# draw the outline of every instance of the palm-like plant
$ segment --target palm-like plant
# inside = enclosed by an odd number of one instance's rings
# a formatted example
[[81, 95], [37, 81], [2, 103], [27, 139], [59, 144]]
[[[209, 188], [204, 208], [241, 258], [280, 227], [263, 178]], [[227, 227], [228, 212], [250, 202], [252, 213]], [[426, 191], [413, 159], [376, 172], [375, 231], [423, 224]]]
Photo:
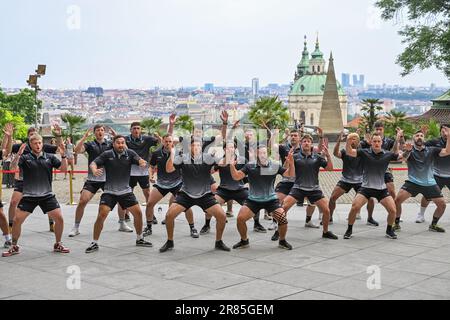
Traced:
[[288, 125], [289, 119], [289, 115], [288, 108], [284, 106], [282, 101], [277, 96], [273, 97], [262, 97], [256, 101], [255, 105], [251, 107], [247, 117], [256, 125], [262, 127], [267, 127], [271, 129], [275, 129], [284, 130]]
[[194, 127], [194, 122], [192, 117], [188, 115], [181, 115], [177, 117], [175, 124], [175, 129], [187, 131], [190, 133], [193, 131]]
[[390, 136], [395, 136], [397, 127], [403, 129], [405, 137], [408, 139], [412, 137], [414, 133], [414, 125], [407, 120], [406, 113], [399, 111], [393, 110], [387, 114], [386, 118], [385, 135]]
[[146, 118], [141, 121], [141, 127], [142, 127], [149, 133], [153, 133], [155, 132], [158, 133], [161, 137], [162, 133], [161, 126], [163, 122], [161, 118]]
[[[85, 123], [86, 122], [86, 118], [76, 115], [72, 115], [67, 113], [62, 115], [61, 116], [61, 120], [65, 123], [66, 123], [68, 128], [67, 131], [67, 136], [71, 137], [72, 143], [75, 143], [77, 139], [76, 138], [81, 134], [76, 130], [80, 129], [81, 125]], [[76, 135], [76, 137], [73, 136]]]
[[364, 113], [362, 117], [363, 121], [363, 123], [370, 132], [372, 132], [373, 131], [375, 122], [379, 119], [378, 113], [382, 110], [381, 104], [384, 102], [378, 99], [364, 99], [363, 101], [362, 99], [362, 104], [361, 111]]

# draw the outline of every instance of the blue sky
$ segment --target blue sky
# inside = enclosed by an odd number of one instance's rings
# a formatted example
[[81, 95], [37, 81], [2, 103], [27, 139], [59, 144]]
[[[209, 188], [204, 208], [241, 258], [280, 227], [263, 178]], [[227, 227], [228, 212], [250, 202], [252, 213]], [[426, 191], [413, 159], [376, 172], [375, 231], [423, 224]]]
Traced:
[[43, 88], [75, 88], [99, 85], [108, 88], [150, 88], [156, 86], [200, 86], [209, 81], [217, 85], [251, 85], [252, 77], [258, 77], [262, 85], [269, 83], [290, 83], [303, 48], [303, 36], [307, 34], [309, 51], [313, 52], [315, 36], [318, 30], [322, 50], [327, 58], [332, 49], [338, 78], [342, 72], [365, 74], [367, 83], [379, 84], [428, 85], [433, 82], [442, 86], [449, 86], [448, 80], [436, 70], [428, 70], [403, 78], [399, 74], [401, 69], [395, 65], [395, 57], [402, 51], [401, 38], [397, 35], [398, 25], [380, 20], [371, 0], [317, 0], [311, 1], [295, 0], [108, 0], [17, 0], [0, 2], [0, 83], [2, 87], [24, 87], [26, 79], [38, 63], [48, 64], [47, 74], [40, 82]]

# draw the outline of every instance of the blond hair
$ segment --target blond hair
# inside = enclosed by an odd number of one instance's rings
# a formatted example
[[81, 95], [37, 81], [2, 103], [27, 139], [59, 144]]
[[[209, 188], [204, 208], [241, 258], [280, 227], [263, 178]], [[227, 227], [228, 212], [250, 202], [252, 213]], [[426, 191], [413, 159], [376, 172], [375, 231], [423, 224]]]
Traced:
[[29, 141], [30, 143], [36, 140], [38, 140], [42, 142], [43, 140], [42, 136], [37, 133], [34, 133], [36, 134], [32, 134], [29, 138]]

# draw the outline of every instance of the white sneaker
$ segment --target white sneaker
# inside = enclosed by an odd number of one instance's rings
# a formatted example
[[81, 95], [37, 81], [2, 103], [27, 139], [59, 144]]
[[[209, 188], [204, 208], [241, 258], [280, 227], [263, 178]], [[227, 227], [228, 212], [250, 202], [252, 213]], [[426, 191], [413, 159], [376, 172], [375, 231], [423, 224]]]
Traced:
[[75, 227], [74, 226], [68, 236], [70, 237], [74, 237], [80, 234], [79, 229], [80, 228]]
[[417, 216], [416, 221], [414, 222], [418, 223], [422, 223], [426, 221], [425, 220], [424, 215], [421, 215], [420, 212]]
[[264, 214], [264, 219], [267, 220], [272, 220], [272, 219], [271, 215], [266, 212]]
[[316, 225], [311, 221], [313, 220], [311, 220], [307, 223], [305, 223], [305, 227], [308, 228], [316, 228], [316, 229], [320, 227]]
[[119, 226], [119, 231], [124, 232], [133, 232], [133, 229], [128, 226], [125, 221], [119, 223], [120, 227]]
[[276, 221], [272, 221], [269, 226], [268, 229], [269, 230], [276, 230], [278, 229], [278, 225]]

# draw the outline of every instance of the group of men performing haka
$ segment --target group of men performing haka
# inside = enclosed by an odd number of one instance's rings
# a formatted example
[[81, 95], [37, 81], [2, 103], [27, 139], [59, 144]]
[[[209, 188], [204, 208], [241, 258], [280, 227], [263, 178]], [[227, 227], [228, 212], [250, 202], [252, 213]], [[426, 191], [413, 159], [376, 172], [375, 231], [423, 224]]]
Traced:
[[[377, 122], [373, 133], [365, 135], [362, 142], [358, 133], [340, 134], [333, 152], [334, 156], [343, 160], [342, 175], [329, 200], [323, 193], [319, 184], [319, 170], [333, 170], [333, 162], [320, 128], [318, 129], [319, 143], [314, 147], [312, 136], [297, 130], [290, 131], [286, 141], [279, 142], [276, 135], [269, 133], [267, 138], [258, 140], [253, 129], [245, 131], [244, 139], [239, 140], [234, 133], [238, 122], [228, 131], [228, 113], [222, 111], [222, 132], [218, 136], [204, 137], [201, 129], [195, 128], [191, 135], [175, 139], [173, 133], [176, 116], [170, 115], [168, 133], [162, 137], [158, 135], [143, 135], [140, 122], [132, 122], [128, 137], [112, 133], [112, 140], [107, 140], [105, 125], [96, 125], [87, 131], [75, 148], [76, 153], [88, 153], [88, 176], [81, 193], [75, 216], [75, 224], [68, 237], [77, 237], [85, 206], [101, 188], [103, 191], [93, 232], [93, 239], [85, 252], [92, 253], [99, 249], [98, 242], [107, 216], [118, 203], [119, 231], [134, 232], [126, 223], [128, 214], [132, 214], [136, 236], [136, 246], [152, 247], [152, 243], [146, 240], [152, 233], [152, 225], [157, 222], [154, 216], [155, 205], [170, 192], [171, 196], [164, 222], [167, 230], [167, 241], [158, 251], [165, 252], [174, 248], [174, 224], [177, 216], [184, 211], [193, 239], [200, 236], [195, 228], [192, 207], [199, 206], [205, 213], [206, 222], [199, 234], [209, 233], [211, 217], [216, 219], [215, 249], [226, 251], [231, 249], [221, 240], [228, 218], [221, 205], [235, 201], [242, 205], [236, 220], [240, 241], [234, 245], [233, 250], [250, 246], [246, 222], [253, 218], [255, 231], [266, 231], [259, 222], [259, 211], [265, 210], [277, 225], [271, 240], [277, 241], [280, 248], [291, 250], [292, 246], [286, 240], [288, 225], [287, 214], [294, 205], [308, 200], [306, 226], [320, 228], [312, 223], [311, 218], [316, 206], [322, 216], [322, 237], [335, 240], [339, 237], [328, 229], [332, 223], [337, 199], [352, 189], [356, 192], [348, 218], [348, 227], [343, 237], [349, 240], [352, 236], [353, 226], [362, 207], [366, 204], [369, 212], [368, 225], [379, 226], [372, 216], [375, 198], [388, 211], [386, 237], [396, 240], [404, 201], [419, 194], [424, 195], [416, 222], [424, 222], [424, 213], [429, 201], [433, 201], [436, 205], [429, 231], [446, 232], [437, 224], [447, 207], [441, 190], [446, 186], [450, 189], [450, 125], [442, 125], [439, 139], [425, 141], [426, 127], [416, 131], [411, 143], [405, 141], [402, 130], [398, 127], [395, 139], [385, 138], [383, 122]], [[18, 168], [19, 172], [9, 209], [9, 226], [0, 201], [0, 227], [4, 235], [6, 251], [1, 256], [8, 257], [21, 252], [18, 245], [22, 224], [38, 205], [54, 223], [55, 239], [54, 252], [65, 253], [71, 251], [60, 242], [63, 232], [63, 215], [52, 189], [52, 173], [54, 169], [65, 171], [68, 167], [64, 147], [59, 139], [59, 148], [45, 144], [34, 128], [30, 128], [28, 140], [20, 145], [12, 145], [13, 127], [9, 123], [5, 127], [0, 157], [15, 152], [12, 169]], [[406, 161], [408, 168], [408, 179], [396, 195], [391, 172], [388, 168], [390, 161]], [[141, 187], [147, 202], [145, 213], [146, 223], [144, 228], [142, 211], [133, 190], [138, 183]], [[220, 184], [215, 183], [212, 173], [219, 172]], [[56, 127], [56, 137], [60, 139], [61, 129]], [[212, 147], [215, 143], [224, 149], [220, 151]], [[275, 187], [277, 175], [283, 177]], [[87, 141], [93, 132], [94, 140]], [[54, 155], [60, 153], [61, 161]], [[339, 147], [344, 140], [346, 147]], [[154, 183], [152, 190], [149, 182]]]

